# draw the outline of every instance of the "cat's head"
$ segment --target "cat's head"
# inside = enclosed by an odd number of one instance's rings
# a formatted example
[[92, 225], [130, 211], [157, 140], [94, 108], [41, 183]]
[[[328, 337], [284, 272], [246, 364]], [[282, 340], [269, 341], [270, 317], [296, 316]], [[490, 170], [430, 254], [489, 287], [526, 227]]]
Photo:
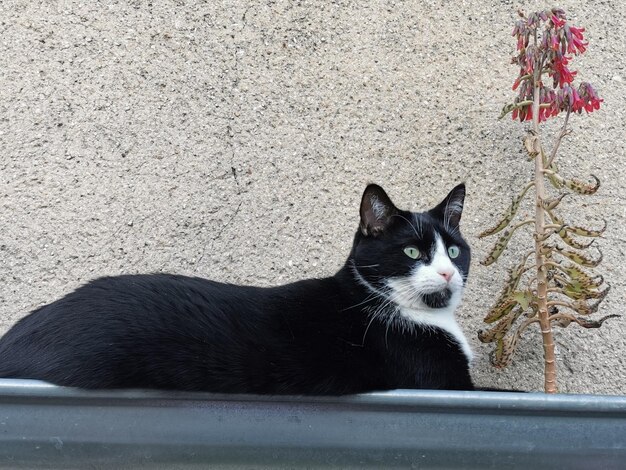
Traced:
[[470, 261], [470, 248], [461, 235], [459, 227], [465, 196], [465, 184], [457, 185], [439, 205], [425, 212], [415, 213], [398, 209], [380, 186], [371, 184], [364, 190], [360, 210], [360, 224], [349, 261], [356, 279], [374, 294], [382, 297], [392, 305], [405, 309], [435, 312], [440, 309], [454, 309], [459, 304], [469, 271]]

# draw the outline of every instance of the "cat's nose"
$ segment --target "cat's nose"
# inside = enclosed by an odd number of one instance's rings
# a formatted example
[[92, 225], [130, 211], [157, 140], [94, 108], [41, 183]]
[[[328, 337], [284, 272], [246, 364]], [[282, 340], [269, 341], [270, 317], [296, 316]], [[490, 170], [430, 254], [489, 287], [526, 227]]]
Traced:
[[453, 271], [440, 271], [439, 274], [447, 281], [445, 282], [450, 282], [450, 280], [452, 277], [454, 273]]

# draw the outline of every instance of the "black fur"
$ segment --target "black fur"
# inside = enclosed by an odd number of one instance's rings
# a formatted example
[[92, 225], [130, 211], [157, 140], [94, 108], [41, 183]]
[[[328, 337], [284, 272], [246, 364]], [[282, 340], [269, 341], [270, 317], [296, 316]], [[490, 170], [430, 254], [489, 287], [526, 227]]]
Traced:
[[[346, 265], [334, 276], [269, 288], [232, 285], [196, 278], [165, 274], [116, 276], [97, 279], [21, 319], [0, 341], [0, 377], [40, 379], [62, 385], [89, 388], [145, 388], [240, 393], [279, 394], [342, 394], [400, 388], [473, 389], [466, 356], [450, 335], [439, 329], [425, 329], [415, 324], [407, 327], [406, 320], [389, 322], [387, 317], [371, 314], [383, 301], [354, 277], [355, 265], [367, 282], [382, 288], [386, 277], [407, 274], [415, 262], [401, 251], [408, 244], [429, 246], [436, 230], [447, 242], [461, 246], [463, 254], [454, 261], [466, 279], [471, 255], [457, 228], [458, 220], [445, 212], [451, 197], [463, 202], [464, 186], [457, 186], [442, 204], [428, 213], [414, 214], [396, 209], [380, 188], [371, 184], [365, 191], [361, 211], [361, 225]], [[447, 305], [447, 292], [428, 299], [437, 306]], [[385, 209], [368, 207], [372, 196], [384, 198]], [[411, 219], [415, 215], [422, 223], [422, 237], [417, 237]]]

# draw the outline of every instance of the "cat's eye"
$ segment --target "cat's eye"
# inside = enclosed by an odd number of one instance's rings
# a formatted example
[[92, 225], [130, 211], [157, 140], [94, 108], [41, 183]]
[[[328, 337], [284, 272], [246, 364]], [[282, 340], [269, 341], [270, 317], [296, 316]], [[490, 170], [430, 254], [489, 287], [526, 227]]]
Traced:
[[404, 248], [404, 253], [409, 257], [413, 259], [419, 259], [421, 255], [419, 251], [416, 247], [412, 246], [408, 246]]
[[448, 253], [449, 257], [453, 259], [458, 257], [460, 253], [460, 251], [459, 247], [453, 245], [448, 248]]

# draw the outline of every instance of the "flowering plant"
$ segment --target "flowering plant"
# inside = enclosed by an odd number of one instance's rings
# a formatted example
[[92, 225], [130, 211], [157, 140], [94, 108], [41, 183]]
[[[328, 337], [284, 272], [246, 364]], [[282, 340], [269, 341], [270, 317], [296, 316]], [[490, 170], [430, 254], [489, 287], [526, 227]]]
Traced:
[[[532, 121], [532, 105], [534, 100], [535, 70], [539, 75], [539, 122], [558, 115], [561, 111], [581, 113], [584, 108], [588, 113], [598, 109], [602, 101], [590, 83], [582, 82], [577, 89], [571, 85], [577, 73], [568, 68], [573, 55], [584, 53], [588, 44], [584, 40], [583, 34], [585, 29], [568, 25], [564, 11], [560, 9], [534, 13], [527, 18], [521, 13], [521, 19], [517, 21], [512, 34], [517, 38], [517, 55], [511, 60], [520, 66], [520, 73], [513, 86], [513, 90], [520, 90], [513, 104], [503, 110], [505, 114], [512, 110], [512, 117], [521, 121]], [[552, 87], [544, 85], [541, 79], [545, 73], [554, 80]], [[542, 24], [546, 25], [541, 31]]]
[[[533, 122], [523, 143], [530, 159], [534, 164], [534, 178], [527, 183], [498, 223], [481, 234], [481, 238], [504, 231], [482, 264], [490, 265], [499, 258], [517, 229], [530, 224], [534, 225], [534, 246], [511, 271], [502, 293], [485, 318], [486, 323], [498, 323], [490, 329], [479, 332], [479, 339], [484, 342], [496, 342], [496, 348], [492, 356], [492, 365], [503, 368], [510, 363], [518, 340], [525, 329], [534, 324], [538, 324], [542, 335], [545, 361], [545, 391], [551, 393], [557, 392], [555, 350], [552, 329], [553, 325], [565, 327], [573, 322], [586, 328], [598, 328], [606, 319], [617, 315], [610, 315], [595, 321], [588, 318], [598, 307], [609, 291], [609, 287], [602, 289], [604, 278], [588, 273], [586, 269], [597, 267], [602, 258], [601, 252], [595, 259], [580, 252], [589, 248], [594, 242], [584, 243], [578, 237], [600, 237], [606, 228], [596, 230], [565, 223], [555, 211], [568, 191], [586, 195], [595, 194], [601, 183], [593, 174], [595, 182], [591, 184], [560, 176], [555, 160], [561, 141], [570, 131], [568, 123], [571, 113], [593, 112], [599, 109], [602, 101], [590, 83], [582, 82], [576, 87], [573, 83], [577, 73], [569, 68], [574, 56], [585, 53], [588, 45], [583, 36], [585, 30], [568, 24], [565, 12], [559, 8], [534, 13], [527, 16], [521, 12], [513, 30], [517, 43], [516, 54], [511, 61], [521, 69], [512, 87], [518, 94], [512, 103], [504, 106], [501, 117], [511, 113], [513, 120]], [[549, 153], [544, 150], [539, 124], [564, 112], [564, 121]], [[535, 216], [511, 226], [522, 201], [529, 190], [534, 187]], [[546, 186], [546, 180], [560, 194], [549, 196]], [[534, 255], [534, 264], [527, 265], [530, 256]], [[520, 318], [525, 319], [511, 332]]]

